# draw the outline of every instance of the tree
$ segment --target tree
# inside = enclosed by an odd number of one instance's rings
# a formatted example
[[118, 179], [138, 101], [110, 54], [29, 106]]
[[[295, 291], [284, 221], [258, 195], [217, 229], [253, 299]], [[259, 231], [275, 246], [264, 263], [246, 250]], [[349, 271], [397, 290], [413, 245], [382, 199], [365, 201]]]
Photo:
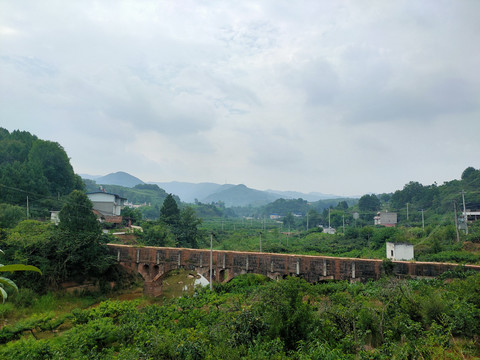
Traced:
[[200, 232], [197, 226], [201, 224], [201, 220], [196, 217], [194, 209], [192, 207], [188, 207], [181, 211], [180, 221], [178, 228], [178, 246], [183, 247], [198, 248], [198, 240], [200, 236]]
[[348, 208], [348, 203], [345, 201], [340, 201], [335, 208], [335, 209], [340, 210], [347, 210]]
[[294, 227], [295, 223], [295, 221], [294, 217], [290, 211], [283, 219], [283, 225], [286, 227], [290, 227], [288, 228]]
[[462, 181], [463, 180], [467, 180], [473, 177], [477, 172], [477, 171], [480, 172], [480, 171], [479, 171], [472, 167], [467, 167], [463, 172], [461, 176]]
[[50, 194], [67, 194], [71, 192], [77, 182], [74, 172], [67, 155], [63, 148], [58, 143], [49, 141], [37, 140], [33, 144], [28, 156], [28, 160], [34, 169], [39, 174], [43, 174], [48, 181]]
[[128, 207], [124, 207], [121, 211], [121, 215], [123, 219], [124, 226], [128, 226], [128, 225], [130, 221], [132, 225], [139, 225], [143, 217], [141, 212], [138, 208], [136, 209]]
[[175, 237], [170, 230], [169, 227], [164, 224], [158, 224], [149, 227], [144, 230], [145, 232], [143, 236], [143, 241], [145, 245], [150, 246], [160, 246], [175, 247]]
[[[308, 212], [308, 222], [309, 228], [314, 228], [318, 227], [318, 225], [322, 224], [322, 216], [314, 209], [310, 209]], [[305, 218], [304, 221], [306, 225], [306, 218]]]
[[104, 273], [112, 263], [112, 259], [105, 245], [106, 240], [102, 235], [100, 226], [95, 216], [92, 211], [92, 203], [85, 194], [76, 190], [69, 195], [65, 204], [62, 208], [59, 214], [60, 221], [55, 239], [56, 242], [53, 257], [56, 268], [55, 269], [57, 279], [62, 280], [69, 278], [78, 278], [83, 280], [87, 277], [92, 276], [96, 277]]
[[380, 201], [376, 195], [372, 194], [371, 195], [367, 194], [362, 196], [359, 200], [358, 204], [360, 212], [361, 211], [367, 211], [367, 212], [380, 210]]
[[160, 210], [160, 220], [166, 224], [172, 226], [176, 227], [179, 223], [180, 219], [180, 211], [176, 202], [171, 193], [165, 199], [162, 206]]
[[0, 204], [0, 228], [10, 228], [15, 226], [22, 220], [26, 217], [25, 210], [19, 206], [12, 205], [8, 204]]
[[74, 234], [81, 233], [92, 233], [96, 235], [100, 235], [101, 229], [96, 217], [92, 211], [93, 207], [92, 203], [86, 195], [80, 191], [76, 190], [70, 194], [66, 200], [66, 202], [59, 213], [59, 220], [60, 218], [59, 229], [62, 231]]

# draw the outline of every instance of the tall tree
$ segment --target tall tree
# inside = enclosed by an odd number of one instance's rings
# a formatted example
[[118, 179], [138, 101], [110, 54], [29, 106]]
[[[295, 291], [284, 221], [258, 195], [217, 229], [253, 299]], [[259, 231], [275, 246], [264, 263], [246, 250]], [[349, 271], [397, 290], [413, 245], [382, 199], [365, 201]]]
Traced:
[[201, 220], [196, 217], [194, 209], [192, 207], [188, 207], [181, 211], [180, 222], [178, 228], [178, 245], [182, 247], [197, 248], [198, 246], [198, 240], [200, 236], [200, 231], [197, 226], [201, 224]]
[[172, 194], [168, 194], [164, 201], [161, 209], [160, 210], [160, 220], [166, 224], [174, 227], [178, 226], [180, 219], [180, 211], [176, 202]]
[[92, 277], [100, 276], [111, 265], [112, 260], [105, 245], [106, 240], [102, 235], [100, 226], [95, 216], [92, 211], [92, 203], [85, 194], [76, 190], [69, 195], [65, 204], [62, 208], [59, 214], [60, 223], [59, 224], [54, 253], [56, 268], [57, 278], [61, 280], [71, 278], [83, 280], [87, 277], [94, 276]]
[[68, 197], [59, 214], [60, 223], [59, 228], [61, 231], [73, 234], [78, 233], [90, 233], [99, 236], [101, 232], [100, 226], [94, 213], [92, 212], [93, 204], [83, 192], [75, 190]]

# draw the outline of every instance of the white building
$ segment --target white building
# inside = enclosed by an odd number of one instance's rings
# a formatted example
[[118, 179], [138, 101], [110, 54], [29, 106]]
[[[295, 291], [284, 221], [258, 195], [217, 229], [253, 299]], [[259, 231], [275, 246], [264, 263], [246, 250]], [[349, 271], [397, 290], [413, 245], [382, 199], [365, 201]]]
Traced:
[[327, 227], [323, 228], [323, 233], [331, 234], [335, 234], [336, 233], [336, 229], [331, 227]]
[[93, 209], [106, 216], [120, 216], [121, 210], [124, 206], [126, 199], [116, 194], [98, 191], [98, 192], [87, 193], [88, 198], [90, 199], [93, 204]]
[[391, 212], [378, 212], [376, 217], [375, 215], [374, 220], [374, 225], [380, 225], [388, 227], [392, 227], [396, 226], [397, 222], [397, 213]]
[[412, 244], [404, 243], [396, 243], [386, 242], [386, 255], [388, 259], [395, 260], [413, 260], [414, 256], [414, 247]]
[[466, 218], [468, 222], [472, 222], [477, 220], [480, 219], [480, 211], [474, 211], [468, 210], [465, 212], [462, 211], [463, 220], [464, 219]]
[[56, 225], [58, 225], [60, 221], [59, 216], [59, 211], [50, 211], [51, 215], [51, 222], [55, 224]]

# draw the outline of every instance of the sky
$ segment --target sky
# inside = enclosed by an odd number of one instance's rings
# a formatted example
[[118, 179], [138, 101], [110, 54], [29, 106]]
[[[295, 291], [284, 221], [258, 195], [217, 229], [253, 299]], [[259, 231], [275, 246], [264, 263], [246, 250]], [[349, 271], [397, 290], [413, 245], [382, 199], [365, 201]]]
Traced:
[[102, 175], [123, 170], [147, 182], [181, 181], [244, 184], [252, 188], [326, 193], [347, 196], [396, 191], [412, 180], [427, 185], [458, 179], [466, 167], [480, 168], [480, 0], [363, 0], [182, 1], [0, 0], [0, 128], [28, 131], [43, 139], [59, 142], [66, 151], [77, 174]]

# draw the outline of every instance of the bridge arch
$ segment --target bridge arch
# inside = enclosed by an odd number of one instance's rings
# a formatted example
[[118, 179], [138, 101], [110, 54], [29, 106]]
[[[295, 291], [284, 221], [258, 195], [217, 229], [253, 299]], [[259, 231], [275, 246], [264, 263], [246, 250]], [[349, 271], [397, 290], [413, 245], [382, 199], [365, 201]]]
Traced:
[[[276, 280], [288, 276], [299, 276], [312, 283], [328, 280], [343, 280], [356, 281], [377, 280], [384, 274], [382, 260], [376, 259], [343, 258], [320, 256], [246, 252], [224, 251], [212, 251], [201, 249], [172, 248], [162, 247], [138, 247], [114, 244], [107, 244], [110, 250], [120, 264], [131, 271], [135, 271], [141, 274], [145, 281], [144, 294], [152, 296], [160, 296], [162, 291], [162, 276], [171, 270], [182, 268], [195, 271], [209, 280], [210, 273], [210, 256], [212, 256], [213, 272], [213, 281], [218, 282], [226, 282], [241, 274], [252, 273], [260, 274]], [[435, 277], [446, 271], [452, 269], [459, 265], [454, 264], [418, 262], [393, 261], [393, 274], [400, 277]], [[480, 272], [480, 266], [466, 264], [467, 268]]]

